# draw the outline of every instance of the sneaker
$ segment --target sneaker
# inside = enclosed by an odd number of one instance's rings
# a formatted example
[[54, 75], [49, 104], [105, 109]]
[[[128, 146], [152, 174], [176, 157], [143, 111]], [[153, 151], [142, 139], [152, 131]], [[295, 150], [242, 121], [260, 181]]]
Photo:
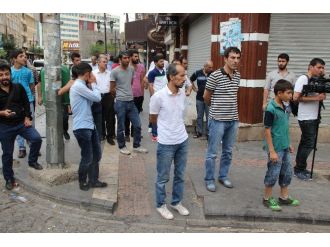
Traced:
[[29, 163], [29, 167], [33, 168], [37, 170], [41, 170], [44, 168], [37, 162], [33, 163]]
[[111, 145], [115, 145], [115, 143], [113, 139], [111, 138], [107, 138], [107, 142]]
[[152, 142], [157, 142], [158, 140], [157, 136], [152, 136], [151, 138]]
[[281, 211], [282, 209], [279, 204], [277, 200], [272, 197], [271, 197], [267, 200], [263, 199], [263, 203], [265, 207], [266, 205], [266, 207], [271, 209], [273, 211]]
[[214, 183], [212, 182], [208, 182], [210, 183], [206, 183], [206, 189], [211, 192], [215, 192], [216, 191], [216, 187]]
[[19, 187], [19, 184], [15, 182], [15, 180], [14, 179], [6, 181], [6, 185], [5, 186], [7, 190], [12, 190]]
[[180, 201], [177, 205], [170, 205], [170, 207], [178, 211], [180, 215], [185, 216], [189, 215], [189, 213], [188, 209], [184, 207], [181, 203]]
[[99, 181], [98, 179], [95, 183], [89, 183], [89, 186], [92, 188], [102, 188], [107, 187], [107, 183]]
[[26, 150], [19, 150], [18, 158], [24, 158], [26, 155]]
[[225, 178], [226, 179], [221, 180], [223, 179], [218, 179], [218, 180], [224, 187], [229, 188], [233, 188], [233, 184], [232, 183], [229, 179]]
[[133, 148], [133, 151], [139, 153], [148, 153], [148, 150], [146, 148], [140, 147], [136, 147], [138, 148]]
[[152, 128], [150, 126], [148, 129], [149, 134], [150, 133], [152, 132]]
[[128, 147], [124, 147], [120, 149], [120, 153], [127, 155], [130, 155], [132, 153], [126, 148]]
[[167, 209], [166, 204], [164, 204], [160, 207], [156, 208], [156, 209], [160, 214], [162, 217], [169, 220], [174, 218], [173, 214]]
[[280, 205], [293, 206], [299, 206], [300, 204], [299, 200], [295, 199], [294, 199], [289, 196], [286, 200], [285, 198], [285, 200], [280, 197], [277, 199], [279, 199], [279, 203]]
[[79, 184], [80, 190], [87, 191], [88, 191], [90, 187], [89, 183], [85, 182], [80, 182]]
[[70, 136], [68, 132], [64, 132], [63, 135], [66, 140], [69, 140], [70, 138]]
[[199, 138], [203, 135], [201, 133], [197, 133], [192, 137], [195, 138]]
[[310, 175], [305, 175], [307, 174], [303, 171], [294, 171], [294, 176], [301, 180], [306, 181], [311, 180]]

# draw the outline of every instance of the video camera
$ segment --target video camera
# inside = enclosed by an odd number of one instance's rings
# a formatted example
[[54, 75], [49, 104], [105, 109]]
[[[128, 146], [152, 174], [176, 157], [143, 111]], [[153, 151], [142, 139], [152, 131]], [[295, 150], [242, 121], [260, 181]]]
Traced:
[[312, 77], [311, 79], [310, 77], [308, 84], [303, 86], [302, 94], [305, 95], [306, 95], [309, 93], [330, 93], [330, 78], [320, 77]]

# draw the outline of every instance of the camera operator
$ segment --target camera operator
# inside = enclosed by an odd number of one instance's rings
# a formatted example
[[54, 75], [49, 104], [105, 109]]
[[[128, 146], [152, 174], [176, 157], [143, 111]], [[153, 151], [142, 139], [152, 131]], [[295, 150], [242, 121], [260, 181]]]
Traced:
[[326, 93], [308, 93], [307, 96], [302, 94], [303, 86], [308, 84], [310, 78], [315, 77], [319, 77], [324, 75], [324, 71], [325, 63], [322, 59], [318, 58], [313, 58], [310, 62], [308, 67], [308, 71], [307, 75], [301, 75], [295, 83], [293, 101], [299, 101], [298, 116], [298, 120], [300, 128], [302, 133], [296, 156], [296, 165], [294, 168], [294, 175], [298, 178], [305, 181], [310, 179], [310, 171], [306, 170], [307, 164], [307, 159], [311, 151], [313, 150], [315, 142], [318, 125], [318, 111], [320, 102], [326, 99]]

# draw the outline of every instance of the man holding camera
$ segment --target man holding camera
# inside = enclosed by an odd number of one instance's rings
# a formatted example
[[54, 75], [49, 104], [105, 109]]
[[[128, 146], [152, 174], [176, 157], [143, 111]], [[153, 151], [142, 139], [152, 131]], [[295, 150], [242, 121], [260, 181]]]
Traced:
[[324, 75], [324, 71], [325, 63], [322, 59], [318, 58], [313, 58], [310, 62], [308, 67], [308, 71], [307, 75], [301, 75], [295, 83], [293, 101], [299, 101], [298, 116], [298, 120], [300, 128], [302, 133], [296, 156], [296, 165], [294, 168], [294, 175], [298, 178], [302, 180], [309, 180], [311, 175], [309, 171], [306, 169], [307, 165], [307, 159], [311, 151], [313, 150], [315, 142], [318, 125], [318, 111], [320, 102], [326, 99], [326, 93], [309, 93], [306, 95], [302, 95], [303, 86], [308, 84], [310, 78], [315, 77], [319, 77]]

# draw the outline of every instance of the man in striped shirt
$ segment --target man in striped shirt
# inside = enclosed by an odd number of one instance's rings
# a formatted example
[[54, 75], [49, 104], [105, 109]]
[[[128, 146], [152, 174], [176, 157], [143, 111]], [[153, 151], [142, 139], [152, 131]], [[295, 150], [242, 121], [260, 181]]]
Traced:
[[207, 190], [214, 192], [217, 190], [214, 182], [215, 163], [217, 156], [219, 144], [222, 143], [222, 152], [220, 162], [220, 168], [218, 177], [218, 181], [228, 188], [234, 188], [227, 176], [232, 158], [232, 149], [235, 141], [239, 123], [238, 118], [237, 95], [240, 79], [240, 74], [237, 70], [240, 62], [241, 54], [240, 50], [236, 47], [230, 47], [225, 50], [224, 55], [225, 66], [213, 72], [209, 77], [206, 84], [203, 97], [205, 102], [210, 106], [209, 111], [209, 124], [208, 122], [209, 132], [208, 145], [205, 163], [206, 172], [204, 178]]

